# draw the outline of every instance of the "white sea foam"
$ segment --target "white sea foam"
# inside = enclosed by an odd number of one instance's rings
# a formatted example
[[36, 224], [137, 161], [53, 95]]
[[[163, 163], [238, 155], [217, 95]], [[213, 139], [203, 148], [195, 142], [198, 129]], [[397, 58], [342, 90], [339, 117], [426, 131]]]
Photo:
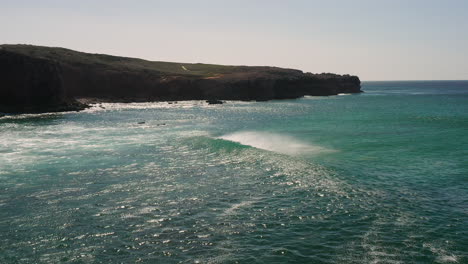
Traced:
[[234, 213], [237, 210], [243, 207], [247, 207], [251, 205], [255, 201], [244, 201], [236, 204], [234, 204], [229, 208], [228, 208], [224, 211], [223, 215], [230, 215]]
[[437, 246], [433, 244], [429, 243], [425, 243], [424, 242], [423, 247], [428, 248], [432, 251], [431, 252], [437, 255], [436, 262], [439, 263], [457, 263], [458, 261], [458, 257], [453, 254], [449, 253], [447, 250], [440, 246]]
[[290, 136], [266, 132], [245, 131], [226, 135], [219, 137], [221, 139], [237, 142], [241, 144], [251, 146], [257, 148], [280, 153], [291, 155], [311, 154], [331, 151], [332, 150], [317, 146], [296, 139]]
[[[201, 100], [192, 100], [188, 101], [173, 101], [145, 102], [123, 103], [101, 103], [91, 104], [91, 107], [83, 111], [90, 113], [104, 111], [136, 110], [135, 109], [141, 110], [154, 109], [179, 109], [183, 108], [206, 107], [214, 107]], [[224, 101], [228, 104], [238, 103], [234, 101]]]

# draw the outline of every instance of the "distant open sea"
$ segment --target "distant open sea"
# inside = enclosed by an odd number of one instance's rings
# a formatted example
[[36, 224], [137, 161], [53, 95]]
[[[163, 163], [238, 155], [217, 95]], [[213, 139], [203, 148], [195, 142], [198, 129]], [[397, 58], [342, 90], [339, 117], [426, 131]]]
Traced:
[[407, 82], [363, 82], [363, 94], [317, 97], [267, 102], [227, 102], [222, 105], [209, 105], [200, 101], [170, 103], [101, 104], [79, 113], [9, 116], [0, 118], [0, 263], [468, 263], [468, 81], [411, 81]]

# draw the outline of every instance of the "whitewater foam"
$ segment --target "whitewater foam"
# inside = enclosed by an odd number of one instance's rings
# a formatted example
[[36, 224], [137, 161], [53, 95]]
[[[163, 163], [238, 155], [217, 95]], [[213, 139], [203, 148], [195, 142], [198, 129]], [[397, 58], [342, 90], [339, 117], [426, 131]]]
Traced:
[[309, 143], [298, 140], [291, 136], [273, 133], [265, 132], [247, 131], [242, 132], [238, 132], [226, 135], [219, 137], [221, 139], [236, 142], [245, 145], [254, 147], [260, 149], [291, 155], [298, 155], [319, 153], [332, 151], [322, 147], [309, 144]]

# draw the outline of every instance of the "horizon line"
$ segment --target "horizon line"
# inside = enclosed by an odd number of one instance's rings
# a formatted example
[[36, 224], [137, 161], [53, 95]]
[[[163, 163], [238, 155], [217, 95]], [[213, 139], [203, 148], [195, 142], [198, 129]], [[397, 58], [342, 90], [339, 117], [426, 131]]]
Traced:
[[[60, 46], [51, 45], [51, 46], [46, 45], [42, 44], [14, 43], [0, 43], [0, 49], [2, 48], [1, 46], [31, 46], [49, 48], [56, 48], [65, 49], [77, 52], [93, 55], [103, 55], [119, 57], [141, 60], [152, 62], [164, 62], [180, 64], [204, 64], [211, 65], [228, 66], [265, 67], [278, 68], [296, 70], [302, 71], [303, 73], [322, 74], [326, 74], [328, 73], [340, 75], [346, 75], [357, 76], [359, 79], [359, 74], [342, 73], [330, 72], [313, 72], [296, 68], [285, 66], [262, 65], [242, 64], [237, 64], [224, 63], [196, 62], [167, 61], [155, 60], [146, 58], [139, 56], [125, 55], [121, 54], [103, 53], [88, 51]], [[361, 80], [361, 82], [410, 82], [415, 81], [413, 82], [421, 81], [419, 82], [428, 81], [468, 81], [468, 79], [413, 79], [407, 80], [401, 79], [389, 80], [381, 79], [377, 80]]]

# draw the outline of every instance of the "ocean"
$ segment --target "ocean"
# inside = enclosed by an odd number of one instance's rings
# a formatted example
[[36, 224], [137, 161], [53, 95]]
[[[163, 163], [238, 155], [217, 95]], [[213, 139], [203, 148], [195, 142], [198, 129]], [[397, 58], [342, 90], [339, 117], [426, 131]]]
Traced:
[[222, 105], [209, 105], [202, 101], [118, 104], [103, 103], [81, 112], [0, 117], [0, 263], [468, 263], [468, 81], [411, 81], [407, 82], [363, 82], [364, 93], [263, 102], [227, 102]]

